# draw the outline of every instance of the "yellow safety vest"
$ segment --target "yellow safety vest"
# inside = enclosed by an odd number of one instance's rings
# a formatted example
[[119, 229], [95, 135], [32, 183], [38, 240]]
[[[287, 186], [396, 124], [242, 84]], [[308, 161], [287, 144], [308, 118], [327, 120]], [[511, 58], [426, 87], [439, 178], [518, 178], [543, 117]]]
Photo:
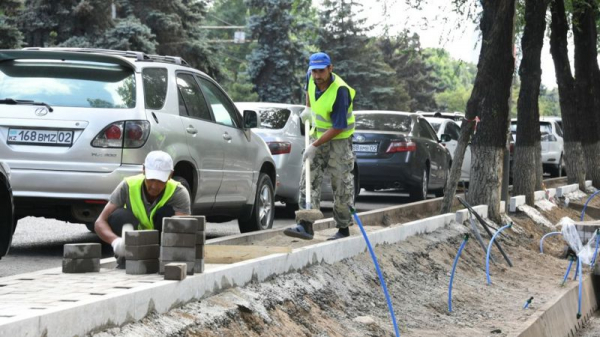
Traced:
[[156, 211], [165, 205], [168, 200], [172, 197], [179, 182], [169, 179], [167, 182], [165, 190], [161, 199], [151, 211], [150, 217], [148, 217], [142, 198], [142, 186], [145, 179], [145, 175], [142, 174], [130, 177], [125, 179], [129, 187], [129, 201], [134, 215], [139, 221], [138, 230], [146, 229], [150, 231], [154, 229], [153, 219]]
[[354, 131], [355, 118], [352, 112], [353, 110], [353, 102], [355, 95], [355, 90], [349, 86], [337, 75], [333, 73], [334, 80], [317, 101], [315, 94], [316, 86], [311, 75], [309, 80], [308, 91], [310, 105], [313, 112], [313, 116], [311, 116], [312, 124], [315, 128], [312, 134], [318, 138], [322, 136], [327, 130], [332, 128], [333, 124], [331, 118], [331, 113], [340, 87], [345, 87], [349, 90], [351, 101], [347, 115], [347, 127], [333, 139], [344, 139], [349, 138], [353, 135]]

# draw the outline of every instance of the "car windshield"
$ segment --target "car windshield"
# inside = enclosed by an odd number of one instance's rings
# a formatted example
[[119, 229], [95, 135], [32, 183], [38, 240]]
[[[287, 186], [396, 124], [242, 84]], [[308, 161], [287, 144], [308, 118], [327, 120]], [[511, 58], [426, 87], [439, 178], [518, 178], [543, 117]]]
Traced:
[[406, 115], [386, 114], [355, 114], [355, 129], [400, 132], [406, 133], [411, 131], [412, 118]]
[[256, 110], [259, 115], [261, 124], [260, 128], [267, 129], [282, 129], [285, 125], [292, 111], [284, 108], [262, 108], [256, 109]]
[[44, 102], [52, 106], [100, 108], [134, 108], [136, 103], [135, 86], [135, 79], [133, 70], [114, 64], [67, 61], [53, 61], [31, 60], [5, 62], [0, 65], [0, 98], [9, 98], [17, 100], [30, 100]]

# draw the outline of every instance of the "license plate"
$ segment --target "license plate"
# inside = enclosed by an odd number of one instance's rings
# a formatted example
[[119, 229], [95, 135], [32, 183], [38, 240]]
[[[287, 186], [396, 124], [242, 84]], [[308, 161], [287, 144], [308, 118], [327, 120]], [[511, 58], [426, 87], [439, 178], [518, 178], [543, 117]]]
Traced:
[[42, 145], [67, 146], [71, 146], [73, 141], [73, 131], [47, 130], [25, 129], [9, 129], [7, 144], [19, 144]]
[[377, 144], [353, 144], [353, 151], [356, 152], [377, 152]]

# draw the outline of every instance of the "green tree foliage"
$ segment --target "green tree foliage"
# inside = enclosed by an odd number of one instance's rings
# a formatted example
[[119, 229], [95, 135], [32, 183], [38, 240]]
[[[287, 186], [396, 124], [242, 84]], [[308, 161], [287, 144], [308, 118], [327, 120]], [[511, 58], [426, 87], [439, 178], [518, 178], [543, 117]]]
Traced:
[[246, 3], [254, 14], [249, 18], [248, 25], [252, 34], [252, 38], [256, 40], [257, 44], [248, 58], [248, 74], [258, 95], [260, 101], [287, 102], [304, 102], [298, 88], [302, 88], [303, 82], [303, 71], [308, 54], [303, 39], [294, 38], [293, 32], [298, 30], [298, 23], [295, 18], [294, 11], [304, 11], [311, 6], [309, 0], [298, 1], [288, 0], [247, 0]]
[[398, 83], [394, 69], [384, 62], [384, 55], [377, 45], [377, 41], [366, 34], [372, 29], [365, 26], [365, 19], [361, 19], [362, 5], [354, 0], [344, 0], [340, 1], [324, 0], [323, 5], [323, 10], [319, 13], [320, 27], [317, 46], [323, 51], [328, 53], [331, 57], [335, 72], [341, 76], [348, 84], [356, 90], [355, 109], [409, 110], [407, 103], [409, 99], [403, 86]]
[[384, 60], [395, 72], [395, 76], [400, 86], [406, 90], [410, 99], [408, 103], [408, 110], [413, 111], [421, 110], [424, 111], [432, 111], [437, 109], [437, 105], [435, 101], [434, 95], [437, 90], [436, 80], [433, 76], [432, 67], [426, 64], [426, 56], [423, 52], [420, 46], [420, 40], [418, 34], [410, 34], [409, 30], [405, 30], [394, 37], [385, 37], [380, 39], [379, 45], [379, 49], [383, 52]]
[[22, 3], [18, 0], [5, 0], [0, 2], [0, 49], [5, 49], [20, 48], [23, 43], [23, 36], [17, 25], [17, 19]]
[[149, 27], [141, 23], [139, 19], [130, 15], [129, 17], [118, 21], [114, 28], [112, 28], [106, 32], [100, 42], [100, 47], [108, 49], [125, 50], [143, 51], [148, 53], [155, 54], [158, 44], [155, 40], [155, 36]]

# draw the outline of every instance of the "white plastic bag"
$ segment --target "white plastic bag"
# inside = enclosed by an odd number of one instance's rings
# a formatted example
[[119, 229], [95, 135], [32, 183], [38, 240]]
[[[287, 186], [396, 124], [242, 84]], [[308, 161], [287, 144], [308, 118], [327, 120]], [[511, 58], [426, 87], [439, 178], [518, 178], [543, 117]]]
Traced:
[[595, 250], [596, 245], [597, 235], [593, 235], [593, 237], [584, 245], [581, 240], [580, 236], [573, 220], [567, 221], [564, 218], [558, 223], [562, 225], [562, 233], [564, 240], [568, 243], [569, 247], [575, 251], [582, 264], [591, 265], [594, 256]]

